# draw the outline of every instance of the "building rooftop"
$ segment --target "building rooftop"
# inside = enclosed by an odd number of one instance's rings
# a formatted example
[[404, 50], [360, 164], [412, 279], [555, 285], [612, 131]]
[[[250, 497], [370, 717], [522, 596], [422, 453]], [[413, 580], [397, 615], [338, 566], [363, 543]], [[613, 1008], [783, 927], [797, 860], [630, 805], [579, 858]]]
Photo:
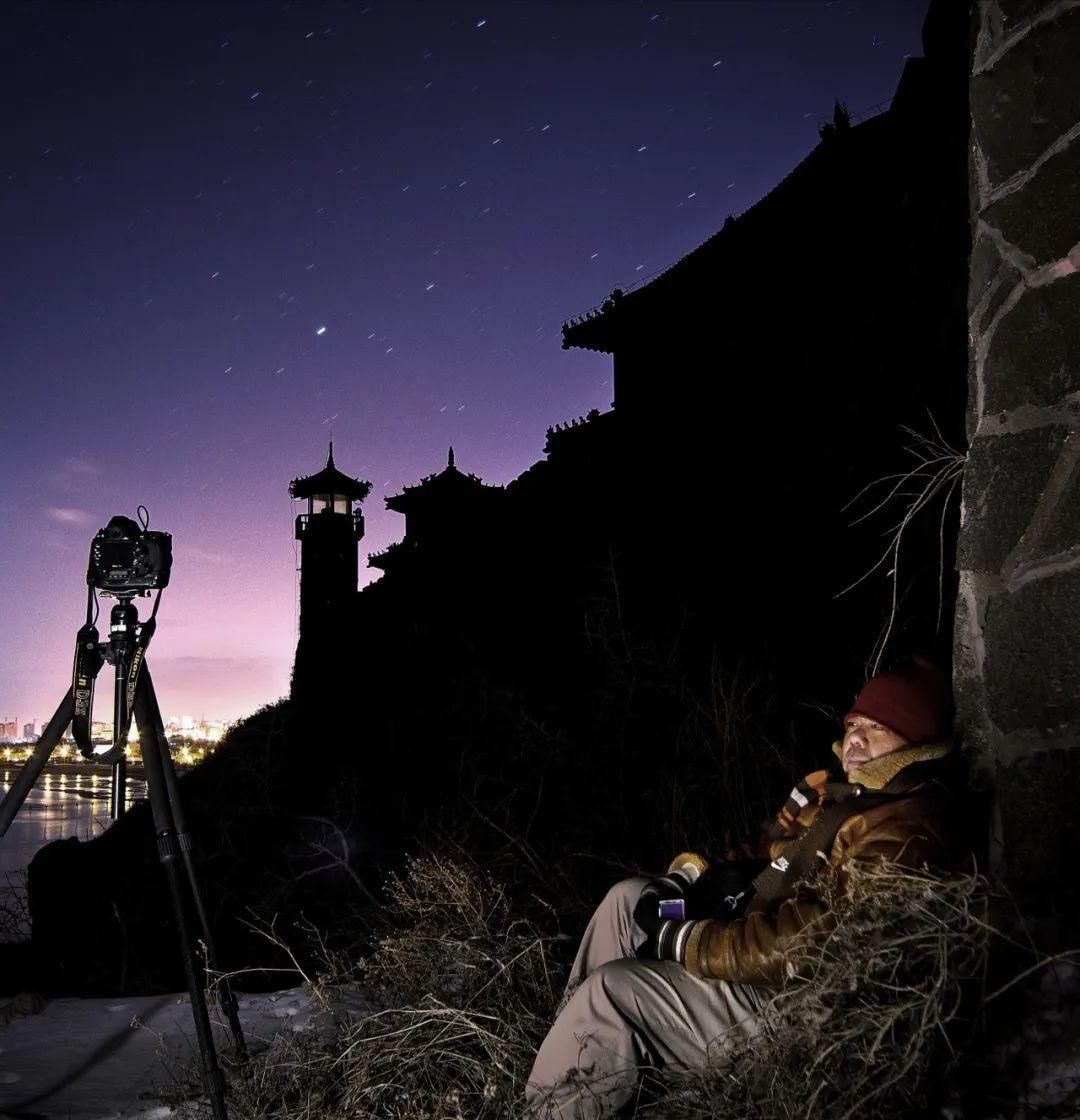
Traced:
[[292, 480], [289, 487], [290, 496], [295, 499], [303, 499], [325, 494], [338, 494], [357, 501], [363, 501], [371, 490], [371, 483], [348, 476], [336, 468], [333, 457], [333, 444], [331, 440], [326, 466], [316, 474]]
[[485, 484], [476, 474], [463, 473], [456, 467], [453, 448], [451, 447], [448, 454], [447, 466], [440, 472], [427, 476], [414, 486], [405, 486], [400, 494], [390, 496], [386, 500], [387, 508], [406, 515], [420, 506], [429, 504], [448, 505], [463, 498], [487, 497], [505, 493], [504, 487]]

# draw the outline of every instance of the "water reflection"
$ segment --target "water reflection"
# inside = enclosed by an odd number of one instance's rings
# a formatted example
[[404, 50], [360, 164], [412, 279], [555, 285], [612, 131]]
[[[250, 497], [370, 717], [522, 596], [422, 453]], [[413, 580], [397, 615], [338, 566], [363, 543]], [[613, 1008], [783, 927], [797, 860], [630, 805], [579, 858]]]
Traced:
[[[36, 851], [49, 841], [72, 836], [85, 840], [97, 835], [112, 823], [109, 815], [110, 779], [108, 773], [76, 773], [45, 771], [31, 790], [0, 844], [0, 874], [25, 869]], [[129, 778], [126, 786], [128, 807], [145, 796], [144, 781]], [[18, 770], [0, 770], [0, 795], [5, 795]]]

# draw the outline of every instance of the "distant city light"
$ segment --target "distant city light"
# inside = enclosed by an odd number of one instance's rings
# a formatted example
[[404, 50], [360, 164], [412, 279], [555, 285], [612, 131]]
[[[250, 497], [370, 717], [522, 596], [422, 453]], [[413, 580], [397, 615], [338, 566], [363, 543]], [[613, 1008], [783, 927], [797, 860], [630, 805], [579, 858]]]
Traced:
[[[165, 728], [173, 759], [181, 766], [197, 764], [213, 752], [223, 739], [234, 721], [195, 719], [189, 716], [170, 718]], [[49, 762], [66, 766], [100, 765], [100, 755], [108, 753], [112, 745], [112, 721], [94, 721], [90, 731], [96, 757], [87, 761], [80, 754], [69, 731], [57, 746]], [[15, 720], [0, 720], [0, 763], [22, 764], [30, 758], [36, 741], [27, 734], [21, 739], [15, 737]], [[141, 764], [142, 759], [137, 729], [132, 725], [124, 753], [131, 763]], [[31, 730], [28, 724], [23, 727], [24, 732]]]

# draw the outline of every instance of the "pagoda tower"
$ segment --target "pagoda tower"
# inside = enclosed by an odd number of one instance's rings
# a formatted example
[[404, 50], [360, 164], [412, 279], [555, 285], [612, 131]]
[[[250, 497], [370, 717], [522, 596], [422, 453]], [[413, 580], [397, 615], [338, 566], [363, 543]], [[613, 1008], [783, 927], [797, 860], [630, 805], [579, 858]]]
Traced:
[[313, 475], [295, 479], [290, 483], [289, 492], [293, 500], [307, 500], [307, 510], [297, 515], [295, 522], [295, 537], [300, 543], [300, 644], [322, 634], [335, 618], [342, 618], [343, 609], [357, 590], [358, 572], [358, 543], [364, 534], [364, 520], [358, 506], [370, 492], [371, 483], [347, 476], [335, 467], [332, 440], [325, 468]]
[[473, 556], [478, 540], [486, 539], [499, 519], [506, 496], [504, 487], [484, 484], [476, 474], [462, 472], [456, 466], [452, 446], [444, 470], [423, 478], [416, 486], [405, 486], [402, 493], [386, 498], [386, 507], [406, 516], [404, 539], [369, 557], [368, 564], [389, 574], [428, 568], [432, 566], [439, 568], [467, 563]]

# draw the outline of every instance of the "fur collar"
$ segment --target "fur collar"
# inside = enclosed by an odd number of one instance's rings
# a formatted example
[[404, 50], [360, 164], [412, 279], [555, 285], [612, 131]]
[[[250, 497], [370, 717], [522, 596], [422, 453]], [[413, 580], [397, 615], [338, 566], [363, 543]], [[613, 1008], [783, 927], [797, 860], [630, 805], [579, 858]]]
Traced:
[[[858, 784], [873, 790], [882, 790], [905, 768], [913, 763], [943, 758], [951, 752], [953, 746], [949, 741], [905, 747], [874, 759], [854, 769], [847, 779], [850, 784]], [[833, 744], [833, 753], [842, 760], [842, 739]]]

